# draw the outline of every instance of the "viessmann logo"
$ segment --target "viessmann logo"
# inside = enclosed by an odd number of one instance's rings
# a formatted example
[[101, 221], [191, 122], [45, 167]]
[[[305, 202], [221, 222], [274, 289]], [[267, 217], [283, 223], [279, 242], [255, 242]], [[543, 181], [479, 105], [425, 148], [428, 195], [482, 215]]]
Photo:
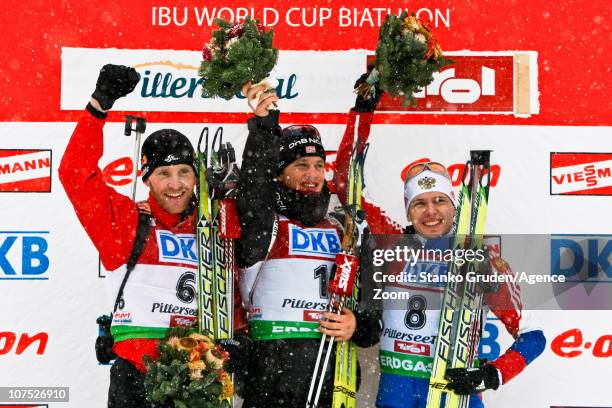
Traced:
[[52, 154], [51, 150], [45, 149], [24, 149], [6, 150], [0, 150], [0, 192], [51, 192], [51, 160]]
[[589, 153], [567, 152], [552, 152], [550, 155], [550, 195], [612, 195], [612, 153]]

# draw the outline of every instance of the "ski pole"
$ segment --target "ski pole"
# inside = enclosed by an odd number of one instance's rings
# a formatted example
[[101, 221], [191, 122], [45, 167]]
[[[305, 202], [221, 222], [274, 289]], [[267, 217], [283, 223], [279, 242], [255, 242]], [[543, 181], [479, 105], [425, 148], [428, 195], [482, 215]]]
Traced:
[[136, 195], [137, 175], [140, 152], [140, 145], [141, 135], [146, 131], [146, 120], [143, 118], [127, 115], [126, 117], [124, 134], [130, 137], [133, 130], [135, 133], [135, 139], [133, 155], [133, 160], [132, 183], [130, 196], [134, 201]]
[[[314, 408], [318, 406], [318, 402], [324, 381], [325, 375], [335, 340], [335, 336], [331, 336], [327, 343], [328, 346], [323, 358], [323, 351], [325, 348], [325, 344], [327, 335], [323, 333], [321, 340], [316, 362], [309, 390], [306, 407], [309, 408]], [[333, 312], [338, 315], [340, 315], [345, 303], [345, 296], [341, 297], [338, 303], [334, 294], [330, 303], [330, 307], [328, 307], [328, 312]], [[321, 370], [319, 373], [319, 367], [322, 359], [324, 362]], [[314, 399], [312, 399], [315, 386], [316, 383], [316, 391]], [[333, 305], [339, 305], [336, 307]]]
[[[146, 120], [143, 118], [135, 117], [130, 115], [126, 115], [124, 135], [130, 136], [132, 131], [134, 130], [136, 134], [134, 148], [132, 178], [131, 192], [130, 197], [135, 200], [137, 177], [137, 172], [139, 160], [140, 148], [140, 141], [141, 135], [146, 131]], [[102, 266], [101, 260], [99, 257], [98, 268], [99, 275], [101, 274]], [[135, 129], [132, 126], [134, 120], [136, 124]]]
[[[130, 115], [126, 115], [124, 135], [130, 136], [132, 131], [136, 132], [133, 161], [132, 181], [130, 197], [135, 200], [137, 178], [137, 172], [139, 160], [140, 148], [140, 141], [141, 135], [146, 131], [146, 119], [132, 116]], [[101, 260], [99, 256], [98, 265], [98, 273], [101, 277], [102, 265]], [[132, 126], [134, 120], [136, 125], [134, 129]]]
[[[319, 378], [317, 389], [313, 403], [313, 407], [316, 408], [319, 400], [325, 378], [325, 374], [329, 365], [329, 361], [333, 351], [333, 346], [335, 342], [335, 336], [330, 336], [330, 340], [328, 342], [328, 347], [326, 352], [324, 361]], [[336, 312], [337, 315], [340, 315], [343, 308], [345, 305], [346, 296], [342, 296], [338, 305]]]
[[[314, 370], [310, 385], [306, 407], [316, 407], [318, 400], [320, 389], [326, 368], [326, 363], [325, 363], [321, 374], [319, 378], [319, 368], [322, 358], [326, 361], [327, 362], [329, 359], [330, 350], [327, 351], [324, 359], [323, 356], [323, 352], [327, 338], [327, 334], [323, 333], [321, 339]], [[336, 302], [336, 296], [334, 293], [327, 309], [328, 312], [335, 312], [339, 315], [339, 312], [334, 310], [334, 305]], [[312, 399], [316, 383], [317, 389], [316, 397], [314, 401]], [[329, 343], [333, 344], [334, 337], [330, 337]]]
[[321, 360], [327, 334], [326, 336], [325, 332], [322, 336], [318, 352], [314, 370], [309, 389], [306, 406], [308, 408], [312, 407], [312, 398], [314, 389], [317, 382], [319, 367]]
[[[331, 294], [331, 298], [328, 311], [332, 311], [338, 315], [342, 313], [347, 297], [351, 295], [355, 281], [358, 267], [358, 257], [344, 252], [341, 252], [336, 255], [336, 271], [328, 285], [328, 290]], [[331, 336], [329, 341], [322, 368], [319, 374], [319, 367], [325, 342], [327, 336], [323, 334], [321, 340], [320, 346], [310, 386], [306, 407], [311, 408], [317, 407], [325, 376], [330, 357], [332, 352], [335, 336]], [[317, 390], [313, 401], [312, 396], [315, 382], [317, 385]], [[340, 297], [338, 302], [337, 296]]]

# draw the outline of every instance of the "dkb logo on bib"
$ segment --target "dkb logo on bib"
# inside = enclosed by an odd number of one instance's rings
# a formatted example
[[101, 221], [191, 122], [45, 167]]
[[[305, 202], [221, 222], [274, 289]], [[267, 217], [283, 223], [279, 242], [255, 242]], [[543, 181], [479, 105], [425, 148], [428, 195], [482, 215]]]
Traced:
[[193, 264], [197, 264], [196, 245], [196, 239], [194, 234], [177, 234], [175, 235], [168, 231], [157, 231], [157, 239], [159, 250], [159, 260], [169, 262], [177, 262]]
[[341, 250], [338, 234], [335, 229], [331, 228], [327, 229], [321, 229], [307, 228], [303, 229], [290, 223], [289, 228], [289, 255], [297, 255], [329, 258], [334, 259], [336, 254]]

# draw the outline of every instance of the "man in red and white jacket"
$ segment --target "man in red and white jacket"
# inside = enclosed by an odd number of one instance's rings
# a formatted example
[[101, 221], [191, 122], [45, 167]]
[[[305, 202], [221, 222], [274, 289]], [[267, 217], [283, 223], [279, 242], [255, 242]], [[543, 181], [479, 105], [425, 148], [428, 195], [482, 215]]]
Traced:
[[114, 340], [113, 350], [117, 357], [111, 369], [108, 407], [149, 407], [144, 390], [144, 356], [158, 358], [157, 344], [172, 326], [197, 326], [197, 294], [193, 291], [180, 290], [180, 283], [195, 282], [197, 273], [197, 248], [195, 230], [197, 213], [194, 191], [197, 179], [195, 152], [187, 137], [175, 130], [165, 129], [154, 132], [144, 141], [141, 158], [143, 182], [150, 190], [147, 202], [137, 203], [107, 185], [97, 164], [103, 153], [103, 129], [107, 112], [117, 99], [128, 94], [134, 89], [140, 78], [134, 69], [123, 66], [105, 65], [100, 72], [95, 91], [75, 129], [60, 164], [59, 177], [80, 221], [99, 253], [102, 263], [108, 271], [114, 300], [126, 272], [126, 265], [134, 245], [140, 211], [149, 213], [150, 229], [143, 249], [125, 285], [121, 305], [114, 314], [111, 329]]
[[[417, 280], [415, 284], [397, 283], [387, 285], [385, 290], [410, 293], [410, 301], [404, 310], [392, 302], [382, 303], [382, 317], [384, 329], [380, 341], [380, 358], [381, 374], [376, 406], [380, 408], [422, 408], [426, 405], [432, 366], [435, 341], [441, 309], [431, 308], [432, 304], [440, 304], [444, 284], [431, 284]], [[438, 246], [448, 242], [456, 212], [454, 201], [455, 194], [446, 168], [438, 163], [419, 163], [408, 169], [404, 187], [404, 202], [409, 226], [404, 228], [389, 218], [381, 208], [366, 198], [362, 203], [371, 233], [407, 240], [425, 248]], [[543, 352], [546, 341], [544, 334], [521, 304], [519, 288], [507, 282], [496, 293], [484, 293], [485, 308], [499, 318], [514, 339], [513, 344], [495, 360], [476, 368], [455, 368], [446, 372], [450, 387], [458, 394], [470, 395], [469, 408], [483, 408], [479, 394], [486, 389], [496, 389], [516, 376]], [[374, 112], [379, 95], [375, 95], [367, 101], [359, 96], [354, 107], [350, 112], [346, 129], [337, 154], [335, 177], [336, 192], [342, 202], [346, 202], [349, 163], [353, 147], [353, 136], [357, 133], [357, 149], [363, 149], [369, 138]], [[395, 269], [386, 272], [414, 274], [423, 269], [441, 275], [446, 275], [446, 262], [419, 260], [413, 264], [392, 263]], [[512, 274], [508, 264], [500, 257], [492, 257], [488, 260], [496, 274]], [[414, 308], [409, 305], [418, 298], [422, 300]], [[368, 77], [364, 74], [355, 87]]]

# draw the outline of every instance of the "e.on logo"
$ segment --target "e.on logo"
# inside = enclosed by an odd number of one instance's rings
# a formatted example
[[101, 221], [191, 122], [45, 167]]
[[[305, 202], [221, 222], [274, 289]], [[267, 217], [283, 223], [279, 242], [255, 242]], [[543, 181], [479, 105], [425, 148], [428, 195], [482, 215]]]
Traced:
[[27, 333], [23, 333], [18, 337], [16, 333], [12, 332], [0, 332], [0, 355], [5, 355], [14, 351], [16, 355], [20, 355], [29, 348], [36, 346], [36, 354], [40, 355], [44, 354], [48, 340], [48, 334], [45, 332], [41, 332], [31, 336]]
[[[132, 180], [131, 178], [133, 170], [133, 160], [129, 157], [122, 157], [109, 163], [102, 170], [102, 174], [106, 183], [113, 186], [122, 186], [130, 184]], [[141, 177], [141, 170], [138, 170], [137, 177]]]
[[580, 329], [576, 328], [565, 331], [556, 337], [555, 337], [551, 343], [551, 350], [560, 357], [571, 358], [579, 356], [586, 350], [592, 349], [592, 354], [594, 357], [603, 358], [612, 357], [612, 335], [604, 335], [592, 341], [583, 341], [583, 335]]

